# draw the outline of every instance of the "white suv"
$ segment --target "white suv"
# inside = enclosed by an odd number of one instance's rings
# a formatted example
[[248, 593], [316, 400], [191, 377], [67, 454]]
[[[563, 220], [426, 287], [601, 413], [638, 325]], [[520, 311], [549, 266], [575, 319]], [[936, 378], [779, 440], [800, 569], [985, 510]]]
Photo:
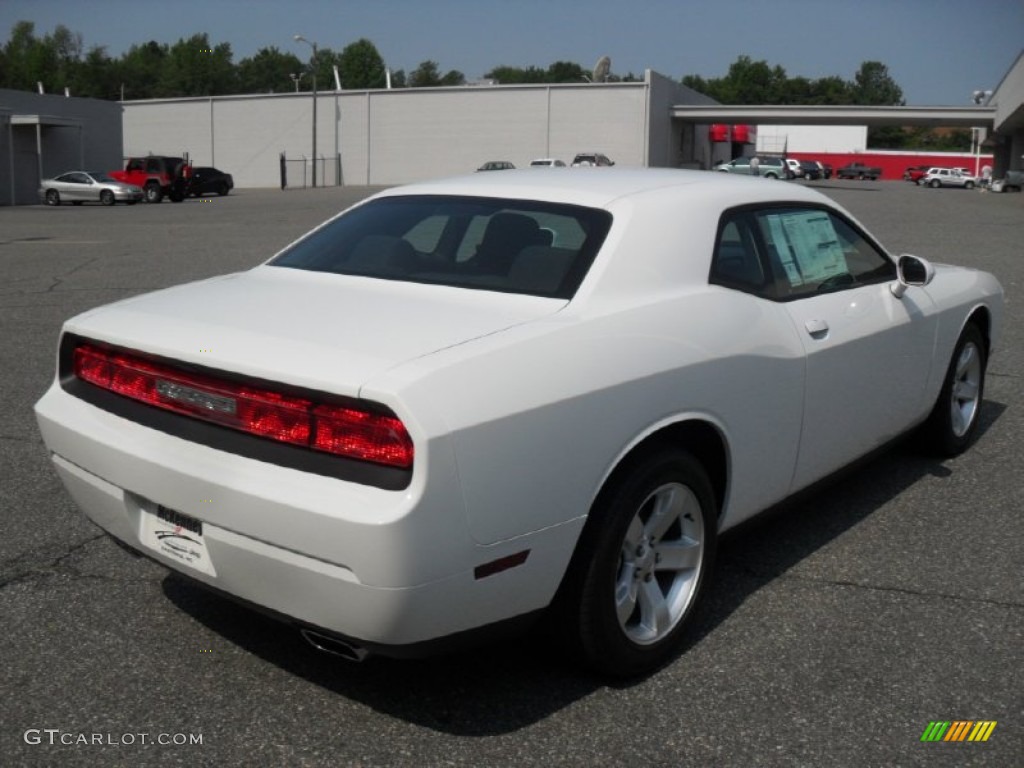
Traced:
[[977, 178], [958, 168], [943, 168], [933, 167], [928, 170], [926, 174], [919, 179], [917, 183], [923, 186], [929, 186], [935, 188], [942, 186], [959, 186], [971, 190], [977, 183]]

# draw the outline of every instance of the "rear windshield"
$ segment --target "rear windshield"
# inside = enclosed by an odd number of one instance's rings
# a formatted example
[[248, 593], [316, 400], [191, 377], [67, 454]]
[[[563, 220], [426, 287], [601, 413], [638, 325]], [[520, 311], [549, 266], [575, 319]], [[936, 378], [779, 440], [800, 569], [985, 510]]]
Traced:
[[307, 236], [271, 261], [270, 265], [341, 274], [560, 298], [572, 298], [611, 226], [611, 216], [607, 212], [581, 206], [491, 198], [424, 195], [385, 197], [357, 207]]

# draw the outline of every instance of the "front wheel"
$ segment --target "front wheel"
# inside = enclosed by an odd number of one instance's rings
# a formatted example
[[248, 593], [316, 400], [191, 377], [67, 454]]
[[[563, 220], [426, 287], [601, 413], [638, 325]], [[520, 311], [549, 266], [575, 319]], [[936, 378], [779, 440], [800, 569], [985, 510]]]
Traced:
[[147, 203], [160, 203], [163, 198], [163, 192], [159, 184], [153, 183], [148, 183], [144, 188], [144, 198]]
[[113, 206], [115, 203], [115, 197], [112, 191], [108, 190], [103, 190], [100, 195], [100, 201], [103, 205], [108, 206]]
[[963, 452], [976, 436], [983, 397], [987, 360], [987, 348], [982, 334], [977, 325], [970, 323], [965, 327], [955, 348], [937, 401], [931, 413], [921, 430], [921, 446], [930, 453], [945, 457], [955, 456]]
[[967, 181], [966, 183], [965, 181], [965, 188], [969, 190], [974, 188], [975, 184], [971, 181]]
[[580, 542], [569, 578], [576, 580], [576, 590], [568, 609], [573, 613], [571, 629], [587, 663], [599, 671], [619, 678], [648, 673], [667, 662], [682, 644], [687, 623], [702, 592], [713, 563], [717, 539], [716, 499], [706, 470], [690, 453], [665, 449], [642, 458], [597, 500]]
[[934, 179], [930, 181], [929, 186], [932, 188], [937, 188], [941, 185], [938, 179]]
[[49, 189], [46, 193], [45, 197], [47, 205], [54, 206], [60, 206], [60, 196], [58, 191], [54, 189]]

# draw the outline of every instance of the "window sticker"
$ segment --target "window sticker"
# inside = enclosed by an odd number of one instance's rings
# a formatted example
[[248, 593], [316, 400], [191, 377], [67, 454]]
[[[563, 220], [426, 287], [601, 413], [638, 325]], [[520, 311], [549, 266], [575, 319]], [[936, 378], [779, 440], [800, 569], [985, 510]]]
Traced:
[[768, 215], [770, 231], [788, 278], [794, 287], [808, 283], [816, 284], [835, 276], [849, 273], [842, 246], [828, 212], [813, 210]]

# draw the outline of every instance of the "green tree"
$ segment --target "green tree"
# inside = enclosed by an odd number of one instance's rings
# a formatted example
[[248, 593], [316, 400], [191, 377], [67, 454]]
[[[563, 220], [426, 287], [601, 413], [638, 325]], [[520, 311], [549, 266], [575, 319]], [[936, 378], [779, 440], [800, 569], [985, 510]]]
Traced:
[[465, 83], [464, 74], [456, 70], [451, 70], [443, 75], [440, 74], [438, 63], [431, 60], [420, 62], [418, 67], [408, 76], [408, 87], [426, 87], [446, 85], [461, 85]]
[[57, 86], [57, 74], [58, 64], [56, 52], [53, 46], [36, 37], [34, 23], [27, 21], [19, 21], [13, 26], [9, 40], [4, 47], [4, 56], [7, 65], [0, 77], [3, 87], [20, 90], [35, 90], [40, 81], [48, 92], [52, 92]]
[[845, 105], [851, 103], [850, 84], [840, 76], [827, 76], [812, 81], [811, 86], [812, 100], [809, 104], [830, 105]]
[[723, 104], [782, 104], [786, 93], [787, 77], [784, 69], [778, 66], [771, 68], [766, 61], [754, 61], [748, 56], [740, 56], [731, 65], [725, 77], [705, 80], [697, 76], [688, 76], [683, 78], [683, 84], [709, 96]]
[[284, 53], [272, 46], [259, 49], [253, 56], [241, 60], [237, 66], [237, 76], [238, 92], [247, 94], [288, 92], [294, 89], [294, 83], [291, 76], [302, 72], [304, 66], [297, 56], [291, 53]]
[[160, 80], [159, 88], [166, 96], [203, 96], [218, 95], [237, 92], [236, 71], [232, 61], [231, 45], [224, 42], [212, 47], [206, 34], [202, 33], [180, 40], [170, 47]]
[[888, 106], [904, 105], [903, 92], [890, 75], [886, 66], [880, 62], [874, 61], [865, 61], [861, 65], [854, 77], [850, 94], [852, 104], [861, 105]]
[[125, 100], [136, 100], [171, 95], [163, 91], [161, 84], [169, 56], [168, 45], [150, 41], [140, 45], [132, 45], [120, 59], [121, 83]]
[[566, 61], [556, 61], [548, 66], [546, 73], [546, 77], [545, 82], [552, 83], [574, 83], [583, 82], [589, 74], [585, 69], [577, 63]]
[[490, 70], [484, 77], [496, 80], [500, 84], [535, 84], [549, 82], [547, 70], [532, 66], [526, 68], [500, 65]]
[[408, 79], [410, 87], [429, 87], [441, 85], [441, 78], [438, 69], [438, 65], [436, 61], [428, 60], [420, 63], [416, 69], [411, 72]]
[[450, 86], [465, 85], [466, 82], [464, 74], [460, 71], [456, 70], [450, 70], [442, 76], [442, 85]]
[[119, 63], [113, 60], [107, 55], [105, 47], [101, 46], [93, 46], [78, 65], [72, 81], [71, 90], [73, 95], [93, 98], [113, 100], [118, 99], [121, 80]]
[[363, 38], [343, 48], [339, 58], [339, 75], [343, 89], [361, 89], [382, 88], [386, 86], [385, 69], [385, 63], [377, 48], [370, 40]]

